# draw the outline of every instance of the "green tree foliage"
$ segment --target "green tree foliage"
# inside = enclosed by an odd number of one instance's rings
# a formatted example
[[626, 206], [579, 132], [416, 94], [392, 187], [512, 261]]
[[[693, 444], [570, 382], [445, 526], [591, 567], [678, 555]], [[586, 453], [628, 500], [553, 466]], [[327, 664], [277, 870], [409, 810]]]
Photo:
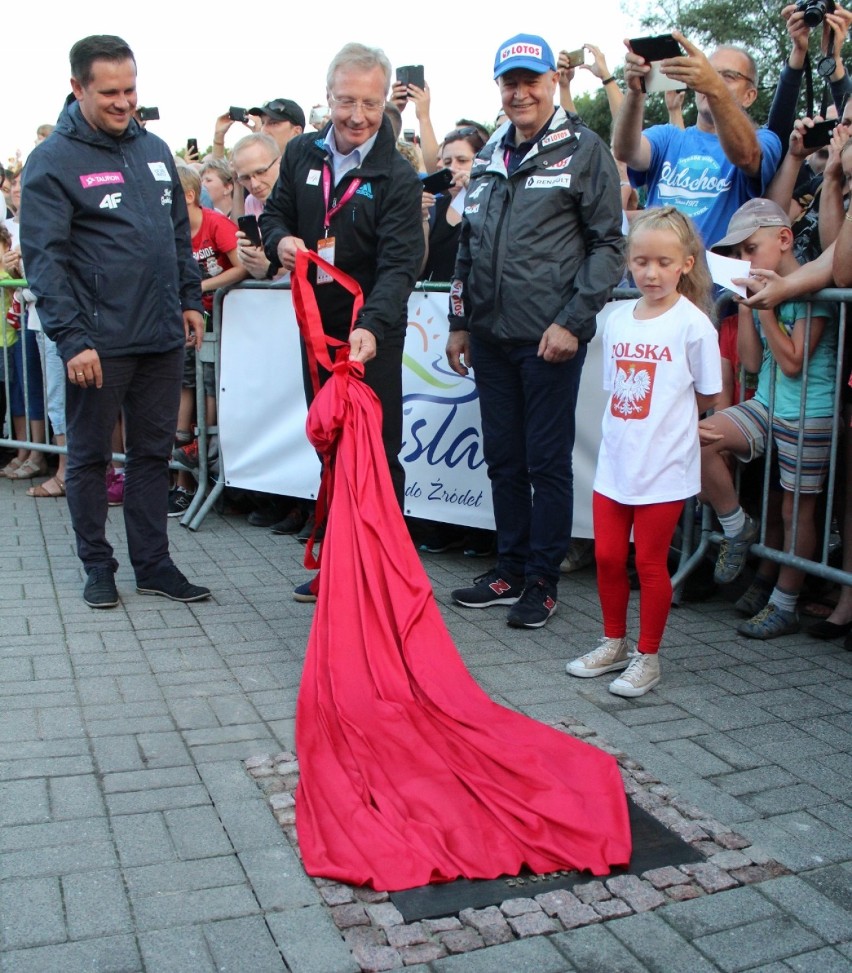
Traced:
[[[759, 0], [656, 0], [641, 19], [643, 30], [653, 34], [677, 29], [708, 54], [716, 46], [729, 44], [746, 48], [756, 60], [760, 75], [759, 96], [749, 112], [758, 123], [765, 122], [778, 76], [792, 47], [781, 12], [784, 3], [772, 4]], [[826, 47], [821, 27], [811, 33], [810, 52], [814, 81], [814, 96], [818, 108], [822, 90], [822, 80], [816, 75], [815, 66], [820, 57], [820, 42]], [[852, 52], [848, 40], [843, 50], [843, 58], [846, 62]], [[805, 111], [805, 86], [803, 82], [799, 108]]]

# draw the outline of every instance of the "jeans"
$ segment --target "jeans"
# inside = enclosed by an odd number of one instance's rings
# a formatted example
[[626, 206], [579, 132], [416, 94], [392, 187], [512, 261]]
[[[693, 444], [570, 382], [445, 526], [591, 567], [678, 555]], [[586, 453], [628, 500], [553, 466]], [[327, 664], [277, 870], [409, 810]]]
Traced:
[[537, 355], [538, 344], [493, 343], [470, 335], [474, 377], [479, 396], [484, 454], [491, 486], [497, 534], [498, 570], [529, 581], [540, 578], [555, 586], [559, 581], [559, 566], [570, 544], [573, 517], [573, 476], [572, 457], [575, 435], [575, 410], [586, 346], [581, 344], [574, 358], [558, 363], [548, 363]]
[[65, 435], [65, 400], [66, 370], [55, 343], [42, 332], [36, 332], [38, 342], [42, 352], [42, 365], [44, 373], [47, 396], [47, 411], [53, 435]]
[[[11, 411], [12, 416], [28, 416], [29, 420], [41, 421], [45, 418], [44, 388], [40, 355], [35, 331], [23, 327], [19, 332], [18, 340], [11, 348], [12, 379], [10, 383]], [[26, 377], [26, 403], [25, 400], [25, 375]]]
[[169, 462], [176, 429], [184, 354], [183, 347], [166, 353], [101, 359], [103, 388], [82, 387], [66, 383], [66, 406], [68, 463], [66, 477], [67, 501], [77, 542], [77, 552], [87, 571], [96, 566], [118, 567], [105, 532], [107, 509], [106, 468], [112, 454], [111, 438], [118, 416], [123, 410], [126, 442], [124, 517], [130, 560], [138, 581], [171, 564], [167, 530]]

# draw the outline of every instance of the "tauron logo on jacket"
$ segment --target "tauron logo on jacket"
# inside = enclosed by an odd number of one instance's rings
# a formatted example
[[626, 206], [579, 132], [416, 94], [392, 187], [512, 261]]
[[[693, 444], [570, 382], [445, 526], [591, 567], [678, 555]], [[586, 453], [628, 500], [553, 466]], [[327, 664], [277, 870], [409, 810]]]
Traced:
[[651, 403], [656, 362], [643, 362], [640, 367], [635, 361], [617, 360], [617, 370], [610, 405], [611, 412], [615, 417], [625, 419], [645, 419], [649, 415]]
[[84, 174], [79, 177], [83, 188], [95, 188], [111, 184], [120, 184], [124, 183], [123, 173], [119, 172], [102, 172], [98, 173]]

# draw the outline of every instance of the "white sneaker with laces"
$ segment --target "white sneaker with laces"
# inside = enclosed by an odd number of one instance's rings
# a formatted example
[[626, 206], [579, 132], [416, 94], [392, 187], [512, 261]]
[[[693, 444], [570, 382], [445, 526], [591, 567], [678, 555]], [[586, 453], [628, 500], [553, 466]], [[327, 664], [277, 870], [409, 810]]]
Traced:
[[604, 637], [597, 648], [574, 660], [567, 663], [566, 670], [568, 674], [583, 678], [594, 677], [615, 670], [625, 669], [630, 664], [631, 656], [630, 646], [626, 638], [615, 639]]
[[637, 697], [643, 695], [659, 684], [661, 677], [658, 653], [641, 653], [637, 652], [632, 658], [625, 672], [610, 683], [609, 690], [613, 694], [625, 697]]

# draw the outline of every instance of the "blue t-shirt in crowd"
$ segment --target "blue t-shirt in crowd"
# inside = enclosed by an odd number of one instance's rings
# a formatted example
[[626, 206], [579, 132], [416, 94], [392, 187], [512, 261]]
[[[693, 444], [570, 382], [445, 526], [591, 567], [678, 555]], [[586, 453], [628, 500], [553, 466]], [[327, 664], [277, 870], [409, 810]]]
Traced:
[[756, 133], [762, 152], [760, 175], [752, 179], [725, 158], [718, 135], [701, 131], [695, 126], [682, 129], [672, 125], [656, 125], [643, 131], [651, 144], [652, 154], [650, 166], [647, 172], [628, 171], [634, 186], [648, 185], [647, 207], [671, 205], [695, 221], [708, 248], [725, 236], [729, 220], [737, 209], [749, 199], [763, 195], [779, 164], [781, 156], [781, 143], [777, 135], [765, 128], [758, 129]]
[[[809, 360], [805, 418], [830, 417], [834, 411], [835, 377], [837, 362], [838, 326], [836, 306], [823, 302], [813, 302], [811, 312], [812, 318], [825, 317], [824, 330]], [[777, 417], [794, 422], [799, 420], [803, 381], [803, 373], [791, 378], [784, 375], [771, 353], [757, 311], [753, 311], [753, 318], [763, 346], [763, 357], [759, 373], [755, 399], [769, 409], [771, 373], [775, 371], [775, 393], [774, 412]], [[807, 302], [789, 301], [779, 305], [775, 310], [778, 325], [788, 336], [792, 335], [796, 321], [807, 319]]]

